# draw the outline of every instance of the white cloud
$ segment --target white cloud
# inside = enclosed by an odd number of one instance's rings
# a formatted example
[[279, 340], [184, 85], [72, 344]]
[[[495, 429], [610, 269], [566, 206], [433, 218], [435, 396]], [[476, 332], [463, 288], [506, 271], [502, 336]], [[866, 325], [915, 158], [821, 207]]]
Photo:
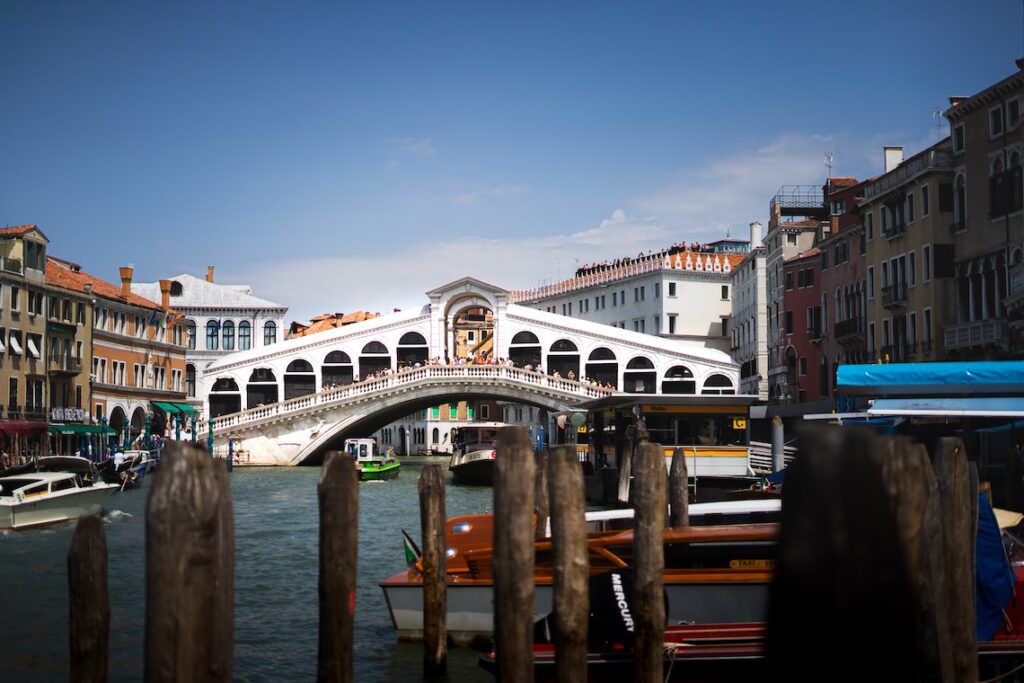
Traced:
[[[637, 198], [631, 206], [641, 213], [655, 215], [663, 223], [676, 226], [681, 239], [711, 240], [721, 238], [728, 227], [735, 235], [755, 219], [767, 224], [769, 202], [781, 185], [822, 185], [827, 173], [824, 157], [826, 152], [833, 152], [833, 176], [864, 176], [872, 171], [868, 146], [852, 144], [846, 135], [808, 135], [788, 134], [758, 148], [734, 151], [713, 160], [701, 167], [681, 172], [678, 179], [662, 188]], [[880, 158], [882, 149], [879, 143], [876, 153]]]
[[501, 198], [512, 195], [525, 193], [528, 192], [528, 186], [523, 184], [505, 184], [494, 186], [480, 186], [464, 192], [457, 194], [454, 199], [454, 203], [465, 205], [473, 204], [482, 199], [489, 198]]
[[393, 138], [386, 141], [395, 151], [403, 155], [420, 156], [430, 156], [434, 155], [436, 151], [430, 138], [423, 139], [419, 139], [412, 137], [404, 137], [402, 138]]
[[619, 209], [595, 227], [572, 233], [559, 233], [536, 238], [508, 238], [490, 239], [472, 236], [440, 242], [385, 249], [376, 254], [313, 258], [251, 264], [244, 271], [223, 273], [223, 281], [251, 284], [255, 295], [290, 306], [289, 319], [306, 320], [317, 313], [362, 310], [389, 312], [395, 307], [404, 309], [419, 308], [427, 302], [424, 292], [467, 275], [507, 289], [530, 288], [572, 275], [577, 267], [584, 264], [659, 249], [673, 241], [668, 230], [655, 222], [631, 218]]

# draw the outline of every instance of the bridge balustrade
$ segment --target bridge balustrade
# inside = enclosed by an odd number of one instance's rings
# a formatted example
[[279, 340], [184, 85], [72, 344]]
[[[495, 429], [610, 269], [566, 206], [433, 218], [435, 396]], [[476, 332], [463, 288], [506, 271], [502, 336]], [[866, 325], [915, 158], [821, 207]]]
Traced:
[[[546, 374], [508, 366], [492, 365], [429, 365], [414, 369], [404, 369], [382, 377], [365, 380], [340, 387], [324, 389], [317, 393], [295, 398], [265, 406], [259, 406], [236, 413], [213, 418], [213, 425], [216, 432], [269, 419], [288, 414], [299, 413], [310, 408], [342, 403], [347, 400], [385, 392], [396, 387], [434, 379], [481, 378], [503, 379], [565, 393], [574, 394], [582, 398], [600, 398], [614, 391], [574, 380], [554, 377]], [[204, 433], [209, 428], [204, 421], [200, 433]]]

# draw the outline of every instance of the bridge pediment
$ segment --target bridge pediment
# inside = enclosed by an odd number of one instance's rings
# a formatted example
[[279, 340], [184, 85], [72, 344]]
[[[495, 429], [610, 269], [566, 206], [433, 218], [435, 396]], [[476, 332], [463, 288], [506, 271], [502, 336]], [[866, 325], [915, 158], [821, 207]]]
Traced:
[[451, 282], [426, 292], [426, 294], [432, 301], [436, 299], [441, 300], [459, 298], [467, 294], [483, 294], [487, 298], [496, 299], [500, 297], [507, 297], [509, 291], [470, 276], [465, 276]]

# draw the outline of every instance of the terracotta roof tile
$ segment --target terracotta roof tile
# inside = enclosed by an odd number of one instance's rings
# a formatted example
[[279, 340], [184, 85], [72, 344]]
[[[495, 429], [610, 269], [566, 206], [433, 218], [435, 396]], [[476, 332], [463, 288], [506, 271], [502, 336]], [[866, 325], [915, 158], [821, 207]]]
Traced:
[[[152, 310], [163, 310], [162, 306], [155, 302], [132, 293], [125, 297], [122, 293], [121, 287], [85, 272], [72, 270], [65, 265], [66, 260], [47, 257], [45, 284], [79, 293], [84, 293], [86, 284], [92, 284], [92, 295], [99, 297], [122, 302]], [[169, 312], [178, 313], [172, 309], [167, 308]]]
[[358, 311], [348, 314], [341, 313], [327, 314], [320, 314], [312, 317], [309, 324], [293, 321], [291, 327], [289, 338], [296, 338], [315, 334], [351, 324], [378, 317], [381, 313], [373, 313], [362, 311]]
[[27, 224], [18, 226], [0, 228], [0, 237], [11, 236], [18, 236], [23, 235], [34, 230], [39, 232], [45, 238], [48, 240], [43, 232], [34, 224]]

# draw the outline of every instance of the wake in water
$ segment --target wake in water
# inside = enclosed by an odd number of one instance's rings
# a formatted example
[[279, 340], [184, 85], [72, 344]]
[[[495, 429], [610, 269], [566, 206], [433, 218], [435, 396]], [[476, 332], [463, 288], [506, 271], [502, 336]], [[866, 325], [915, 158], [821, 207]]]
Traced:
[[111, 524], [123, 521], [134, 517], [131, 513], [126, 512], [114, 509], [114, 510], [106, 511], [102, 516], [103, 521], [106, 523]]

